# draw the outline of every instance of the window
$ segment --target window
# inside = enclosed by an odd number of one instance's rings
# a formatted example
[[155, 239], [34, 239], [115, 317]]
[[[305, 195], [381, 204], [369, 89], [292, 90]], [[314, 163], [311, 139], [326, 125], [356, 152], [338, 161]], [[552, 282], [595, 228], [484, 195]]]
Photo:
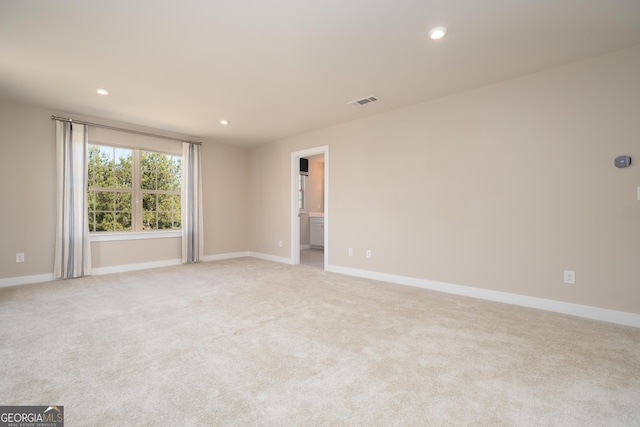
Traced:
[[298, 200], [299, 210], [302, 212], [306, 211], [305, 210], [306, 202], [305, 198], [306, 182], [306, 176], [302, 174], [299, 175], [298, 189], [299, 193], [298, 194]]
[[89, 227], [91, 232], [118, 231], [132, 231], [181, 229], [181, 205], [180, 196], [182, 160], [180, 156], [136, 149], [90, 144], [88, 164], [88, 203]]
[[90, 232], [103, 231], [121, 231], [132, 230], [132, 200], [133, 192], [132, 181], [133, 177], [132, 158], [133, 150], [120, 148], [94, 145], [89, 145], [88, 154], [88, 194], [89, 228]]
[[181, 157], [145, 151], [140, 151], [140, 163], [142, 210], [142, 230], [169, 229], [179, 229], [181, 225], [181, 202], [180, 197], [181, 175]]

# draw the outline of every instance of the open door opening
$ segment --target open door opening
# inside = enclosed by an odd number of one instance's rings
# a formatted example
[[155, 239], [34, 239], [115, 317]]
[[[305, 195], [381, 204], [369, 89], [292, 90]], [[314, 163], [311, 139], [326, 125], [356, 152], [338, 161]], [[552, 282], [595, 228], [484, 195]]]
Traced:
[[[307, 264], [325, 269], [328, 263], [329, 239], [329, 207], [328, 203], [329, 197], [329, 150], [328, 145], [291, 153], [291, 246], [292, 250], [291, 259], [292, 264]], [[308, 169], [304, 171], [307, 165]]]

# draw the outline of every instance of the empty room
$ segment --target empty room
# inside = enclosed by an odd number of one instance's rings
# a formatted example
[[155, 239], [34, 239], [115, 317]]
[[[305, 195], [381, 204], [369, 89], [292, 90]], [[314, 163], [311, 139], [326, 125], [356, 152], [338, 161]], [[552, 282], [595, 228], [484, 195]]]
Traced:
[[2, 1], [0, 12], [0, 425], [229, 425], [640, 426], [640, 4], [634, 0], [511, 0], [183, 1]]

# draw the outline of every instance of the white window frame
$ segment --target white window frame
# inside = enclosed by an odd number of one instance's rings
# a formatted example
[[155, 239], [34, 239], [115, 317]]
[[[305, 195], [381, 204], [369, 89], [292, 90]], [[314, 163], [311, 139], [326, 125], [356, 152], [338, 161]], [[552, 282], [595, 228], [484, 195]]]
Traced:
[[306, 175], [301, 173], [300, 172], [298, 180], [298, 205], [300, 213], [306, 213]]
[[[137, 219], [142, 225], [142, 202], [141, 204], [143, 189], [141, 188], [140, 165], [140, 151], [150, 152], [180, 157], [181, 154], [160, 150], [128, 146], [115, 143], [95, 140], [90, 140], [88, 145], [95, 145], [119, 148], [132, 150], [132, 225], [133, 230], [117, 231], [104, 231], [96, 232], [90, 231], [90, 242], [97, 242], [119, 241], [134, 240], [140, 240], [164, 238], [173, 238], [182, 237], [182, 229], [144, 230], [135, 229], [139, 226]], [[99, 187], [91, 187], [88, 191], [99, 189]], [[180, 194], [182, 198], [182, 190]]]

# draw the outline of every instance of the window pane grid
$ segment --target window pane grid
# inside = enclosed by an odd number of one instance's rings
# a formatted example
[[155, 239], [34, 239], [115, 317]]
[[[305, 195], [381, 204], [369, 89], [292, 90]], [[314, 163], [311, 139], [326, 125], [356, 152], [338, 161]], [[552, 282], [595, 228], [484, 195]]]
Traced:
[[180, 194], [176, 192], [158, 191], [154, 192], [147, 192], [143, 193], [143, 230], [168, 229], [179, 229], [181, 226], [181, 205]]
[[88, 192], [89, 228], [91, 232], [104, 231], [128, 231], [132, 230], [132, 194], [130, 190], [125, 192], [111, 189], [104, 189], [92, 187]]
[[143, 208], [143, 221], [142, 230], [177, 229], [181, 228], [180, 195], [182, 157], [146, 151], [140, 151], [140, 168]]
[[148, 151], [89, 144], [88, 173], [89, 177], [88, 200], [89, 227], [91, 232], [177, 229], [181, 229], [181, 210], [180, 195], [182, 158], [178, 156]]

